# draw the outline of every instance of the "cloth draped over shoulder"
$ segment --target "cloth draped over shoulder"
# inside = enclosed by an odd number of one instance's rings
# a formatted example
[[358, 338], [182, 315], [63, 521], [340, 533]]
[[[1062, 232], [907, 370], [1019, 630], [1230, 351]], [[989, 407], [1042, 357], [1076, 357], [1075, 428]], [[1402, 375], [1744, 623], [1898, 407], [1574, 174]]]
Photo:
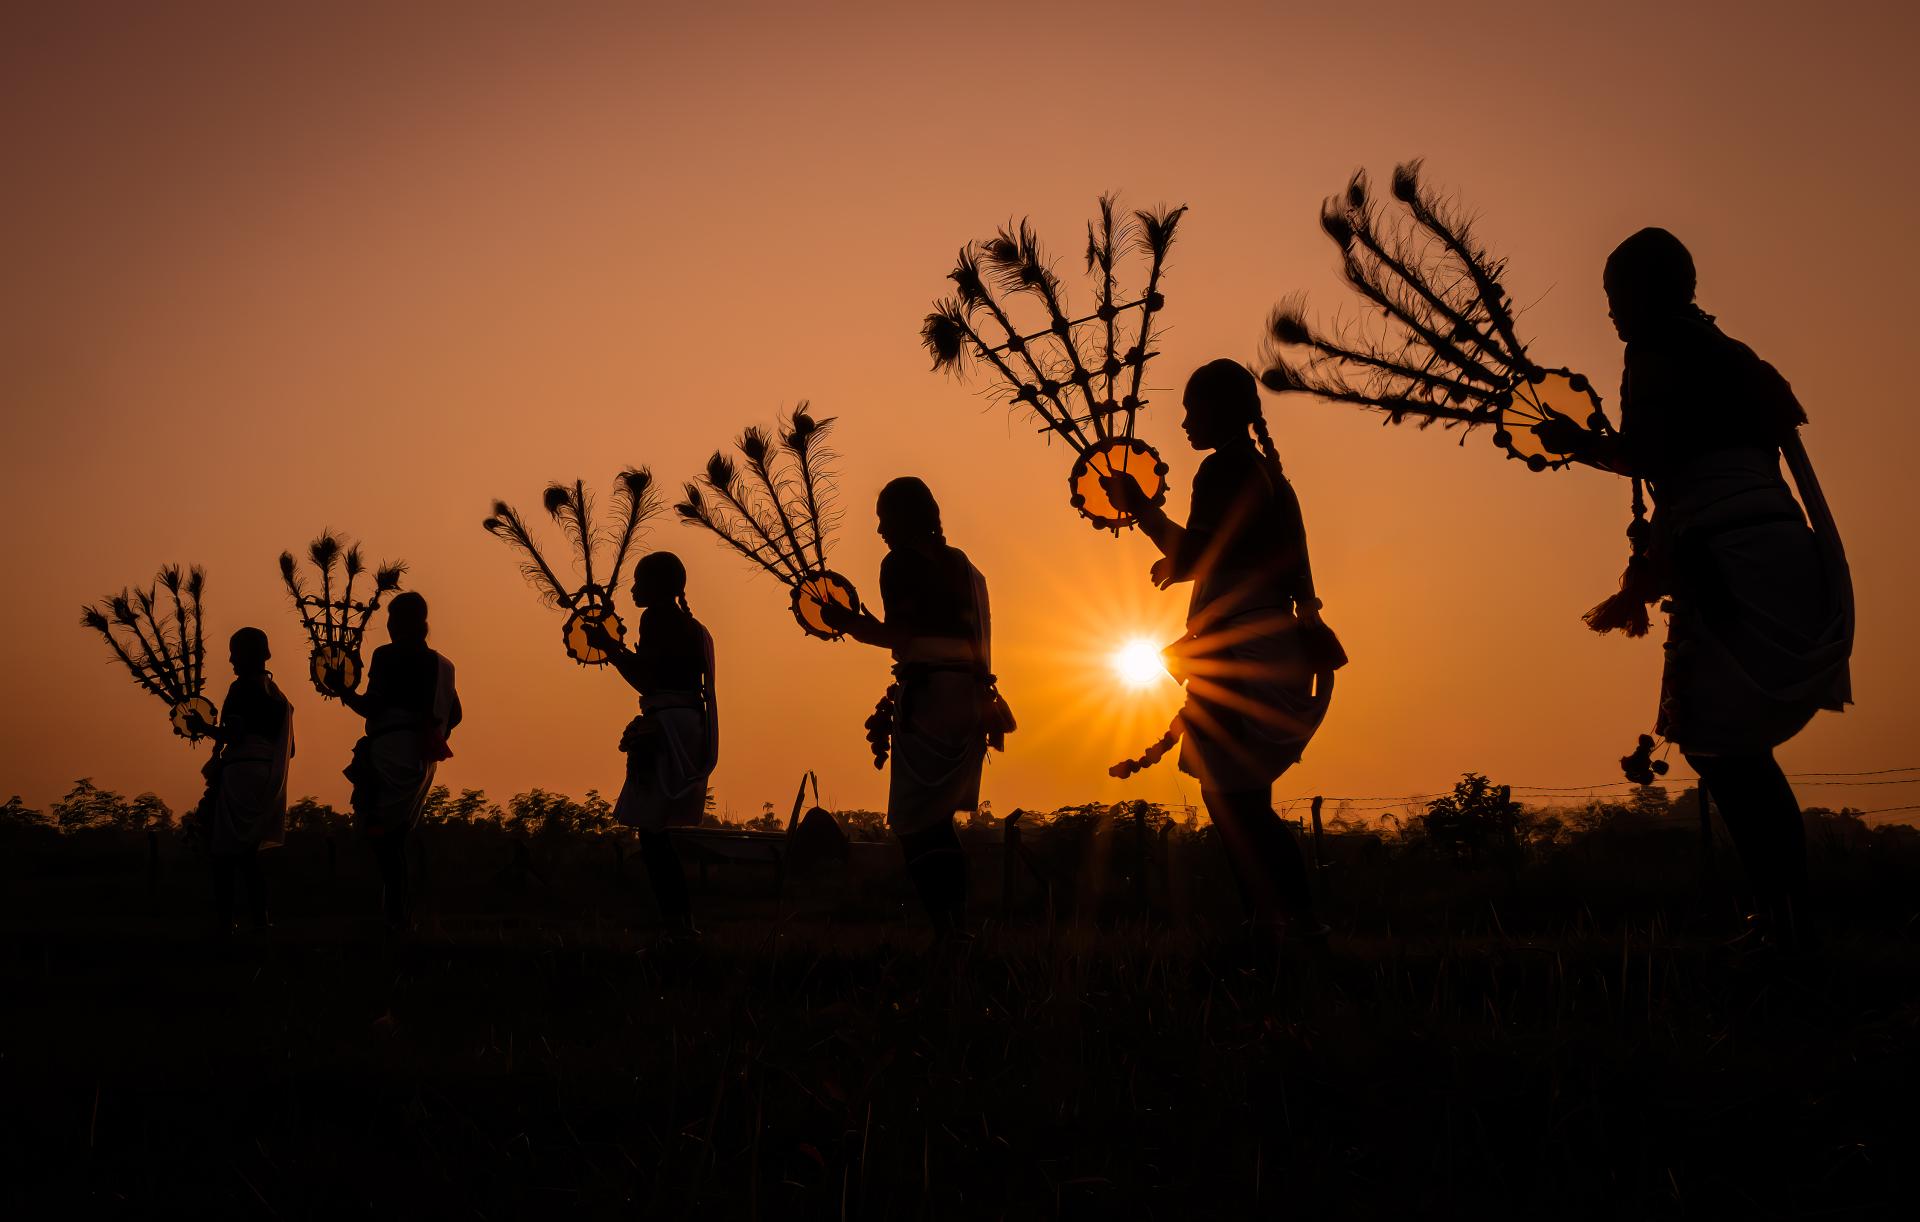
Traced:
[[356, 745], [346, 776], [353, 784], [352, 807], [362, 831], [371, 836], [407, 833], [417, 822], [430, 794], [439, 762], [452, 756], [447, 739], [462, 717], [453, 663], [422, 643], [409, 645], [389, 644], [375, 651], [369, 672], [365, 734]]
[[719, 739], [714, 641], [705, 626], [683, 613], [658, 613], [652, 608], [643, 616], [635, 666], [641, 685], [640, 716], [631, 722], [621, 744], [627, 756], [625, 779], [613, 812], [617, 822], [648, 832], [698, 824], [704, 814], [708, 781], [718, 761]]
[[985, 578], [960, 549], [944, 545], [931, 554], [906, 549], [890, 552], [881, 566], [880, 584], [886, 624], [913, 634], [895, 650], [894, 719], [887, 816], [889, 828], [899, 836], [936, 828], [958, 812], [977, 809], [986, 754], [992, 691], [990, 606]]
[[[1746, 754], [1768, 750], [1794, 736], [1821, 709], [1840, 711], [1851, 699], [1850, 660], [1854, 627], [1852, 583], [1842, 541], [1797, 428], [1807, 419], [1787, 382], [1766, 362], [1701, 316], [1680, 319], [1628, 344], [1622, 392], [1622, 443], [1631, 472], [1646, 479], [1655, 501], [1649, 557], [1658, 591], [1668, 596], [1669, 627], [1656, 730], [1689, 754]], [[1799, 496], [1797, 502], [1781, 473], [1782, 458]]]
[[290, 763], [295, 750], [291, 703], [269, 676], [260, 682], [240, 678], [231, 686], [222, 706], [220, 724], [225, 734], [218, 753], [208, 764], [209, 790], [206, 800], [211, 852], [224, 855], [277, 846], [283, 841]]
[[1299, 604], [1315, 597], [1303, 519], [1296, 495], [1277, 467], [1247, 444], [1221, 447], [1205, 458], [1195, 476], [1191, 513], [1172, 563], [1174, 578], [1194, 581], [1186, 636], [1166, 651], [1171, 672], [1185, 683], [1187, 696], [1168, 736], [1183, 738], [1178, 766], [1207, 789], [1226, 792], [1266, 788], [1301, 756], [1324, 717], [1330, 699], [1332, 671], [1347, 660], [1329, 629], [1300, 620]]

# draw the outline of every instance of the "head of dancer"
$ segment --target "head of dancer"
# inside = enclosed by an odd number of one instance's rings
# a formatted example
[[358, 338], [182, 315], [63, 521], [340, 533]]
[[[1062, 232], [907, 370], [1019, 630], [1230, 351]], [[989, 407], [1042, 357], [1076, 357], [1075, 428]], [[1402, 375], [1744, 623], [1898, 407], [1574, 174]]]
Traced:
[[390, 640], [397, 644], [424, 644], [428, 636], [428, 605], [423, 596], [416, 592], [409, 591], [398, 595], [387, 604], [387, 629]]
[[1257, 379], [1243, 364], [1223, 357], [1200, 367], [1189, 377], [1183, 396], [1184, 413], [1182, 427], [1195, 450], [1212, 450], [1243, 444], [1254, 438], [1268, 458], [1279, 461], [1262, 412]]
[[641, 608], [674, 607], [690, 612], [686, 599], [687, 574], [684, 564], [675, 553], [657, 550], [642, 557], [635, 567], [631, 593], [635, 605]]
[[264, 631], [256, 627], [244, 627], [231, 634], [229, 645], [229, 659], [236, 677], [257, 677], [265, 675], [268, 661], [271, 655], [268, 638]]
[[945, 544], [940, 509], [928, 486], [917, 477], [899, 477], [885, 485], [877, 497], [878, 532], [891, 550], [930, 550]]
[[1665, 229], [1651, 227], [1640, 230], [1619, 244], [1607, 259], [1603, 279], [1611, 319], [1620, 338], [1628, 342], [1676, 319], [1702, 316], [1694, 302], [1697, 275], [1691, 254], [1679, 239]]

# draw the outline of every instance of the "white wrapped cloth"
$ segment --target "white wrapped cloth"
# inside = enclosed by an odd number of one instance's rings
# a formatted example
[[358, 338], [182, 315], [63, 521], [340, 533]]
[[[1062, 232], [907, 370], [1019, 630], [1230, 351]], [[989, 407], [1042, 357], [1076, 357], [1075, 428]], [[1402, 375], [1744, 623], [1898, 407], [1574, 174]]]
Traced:
[[987, 715], [991, 697], [991, 621], [984, 577], [968, 564], [976, 633], [973, 639], [930, 637], [913, 640], [897, 652], [894, 723], [886, 823], [896, 835], [909, 835], [938, 826], [958, 813], [977, 809], [987, 748]]
[[1782, 449], [1802, 502], [1797, 505], [1779, 474], [1779, 458], [1772, 449], [1729, 449], [1703, 455], [1683, 476], [1666, 482], [1654, 518], [1654, 555], [1669, 577], [1672, 602], [1657, 731], [1690, 754], [1756, 754], [1788, 740], [1821, 709], [1840, 711], [1851, 698], [1849, 662], [1855, 621], [1850, 573], [1838, 531], [1797, 433]]
[[270, 736], [250, 732], [223, 745], [214, 766], [217, 770], [211, 793], [211, 851], [227, 856], [251, 849], [275, 847], [283, 842], [290, 764], [294, 749], [291, 705], [270, 678], [266, 681], [269, 699], [282, 707], [278, 732]]
[[456, 701], [453, 664], [438, 653], [432, 716], [424, 726], [416, 715], [396, 708], [370, 718], [366, 735], [356, 749], [355, 770], [365, 767], [366, 772], [355, 778], [355, 812], [362, 817], [366, 830], [373, 834], [410, 830], [418, 820], [432, 788], [438, 763], [452, 754], [447, 745]]
[[703, 691], [660, 691], [641, 697], [641, 715], [630, 724], [621, 744], [627, 756], [625, 779], [613, 811], [616, 822], [647, 832], [658, 832], [672, 826], [696, 826], [704, 814], [708, 782], [718, 760], [719, 728], [715, 690], [715, 660], [712, 636], [700, 625], [703, 653]]

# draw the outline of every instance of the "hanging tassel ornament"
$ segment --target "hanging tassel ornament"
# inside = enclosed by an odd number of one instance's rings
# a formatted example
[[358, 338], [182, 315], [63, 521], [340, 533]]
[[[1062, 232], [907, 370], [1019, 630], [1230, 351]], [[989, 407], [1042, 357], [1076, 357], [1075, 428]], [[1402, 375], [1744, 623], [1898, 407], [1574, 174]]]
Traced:
[[1648, 606], [1662, 595], [1649, 555], [1651, 528], [1646, 518], [1642, 481], [1636, 477], [1633, 481], [1633, 520], [1627, 530], [1631, 555], [1621, 578], [1619, 590], [1585, 613], [1584, 620], [1592, 631], [1602, 634], [1618, 630], [1630, 638], [1645, 637], [1651, 628]]
[[874, 758], [874, 767], [878, 770], [884, 768], [890, 754], [897, 713], [896, 699], [897, 687], [891, 686], [876, 704], [874, 712], [864, 722], [865, 735]]
[[1180, 741], [1184, 734], [1184, 720], [1177, 712], [1164, 736], [1148, 746], [1138, 757], [1115, 764], [1109, 770], [1109, 776], [1124, 780], [1155, 765]]
[[1652, 754], [1656, 746], [1656, 741], [1651, 735], [1641, 734], [1638, 738], [1635, 750], [1620, 759], [1624, 776], [1629, 782], [1643, 786], [1653, 784], [1656, 778], [1668, 774], [1669, 766], [1667, 761], [1652, 758]]

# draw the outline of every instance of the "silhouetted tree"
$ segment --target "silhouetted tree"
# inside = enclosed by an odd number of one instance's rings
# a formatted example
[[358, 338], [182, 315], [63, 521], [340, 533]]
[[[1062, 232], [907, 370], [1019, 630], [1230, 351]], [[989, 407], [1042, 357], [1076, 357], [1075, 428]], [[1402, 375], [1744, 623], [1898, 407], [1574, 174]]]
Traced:
[[12, 795], [0, 809], [0, 829], [21, 827], [42, 828], [52, 826], [51, 821], [45, 812], [26, 806], [19, 795]]
[[585, 834], [599, 835], [614, 831], [616, 827], [613, 814], [613, 806], [596, 789], [590, 789], [580, 803], [575, 805], [573, 830]]
[[1469, 864], [1477, 864], [1489, 851], [1511, 857], [1518, 854], [1522, 807], [1511, 799], [1510, 788], [1493, 785], [1485, 776], [1467, 772], [1449, 795], [1430, 801], [1418, 821], [1423, 837], [1435, 850]]
[[63, 832], [105, 829], [137, 831], [172, 824], [174, 814], [165, 802], [152, 793], [144, 793], [130, 800], [113, 791], [99, 788], [88, 778], [81, 778], [61, 801], [53, 807], [54, 824]]
[[308, 832], [321, 835], [343, 830], [349, 822], [349, 817], [327, 804], [308, 794], [289, 805], [286, 817], [286, 826], [289, 833]]
[[1674, 806], [1665, 787], [1656, 785], [1645, 785], [1637, 788], [1627, 801], [1627, 810], [1641, 819], [1659, 820], [1670, 818], [1674, 812]]
[[[509, 802], [506, 826], [511, 831], [532, 836], [596, 835], [612, 831], [615, 826], [611, 804], [596, 790], [590, 790], [582, 800], [576, 801], [566, 796], [537, 788], [514, 796]], [[483, 802], [484, 795], [472, 790]], [[483, 809], [496, 809], [489, 805]]]
[[766, 832], [783, 830], [783, 825], [772, 801], [765, 801], [762, 805], [760, 814], [744, 823], [745, 830]]
[[567, 808], [572, 805], [567, 797], [536, 788], [513, 796], [508, 803], [509, 816], [507, 826], [512, 832], [533, 836], [549, 831], [564, 832], [569, 822]]
[[850, 840], [871, 841], [886, 839], [887, 834], [884, 812], [862, 809], [837, 811], [837, 815]]

